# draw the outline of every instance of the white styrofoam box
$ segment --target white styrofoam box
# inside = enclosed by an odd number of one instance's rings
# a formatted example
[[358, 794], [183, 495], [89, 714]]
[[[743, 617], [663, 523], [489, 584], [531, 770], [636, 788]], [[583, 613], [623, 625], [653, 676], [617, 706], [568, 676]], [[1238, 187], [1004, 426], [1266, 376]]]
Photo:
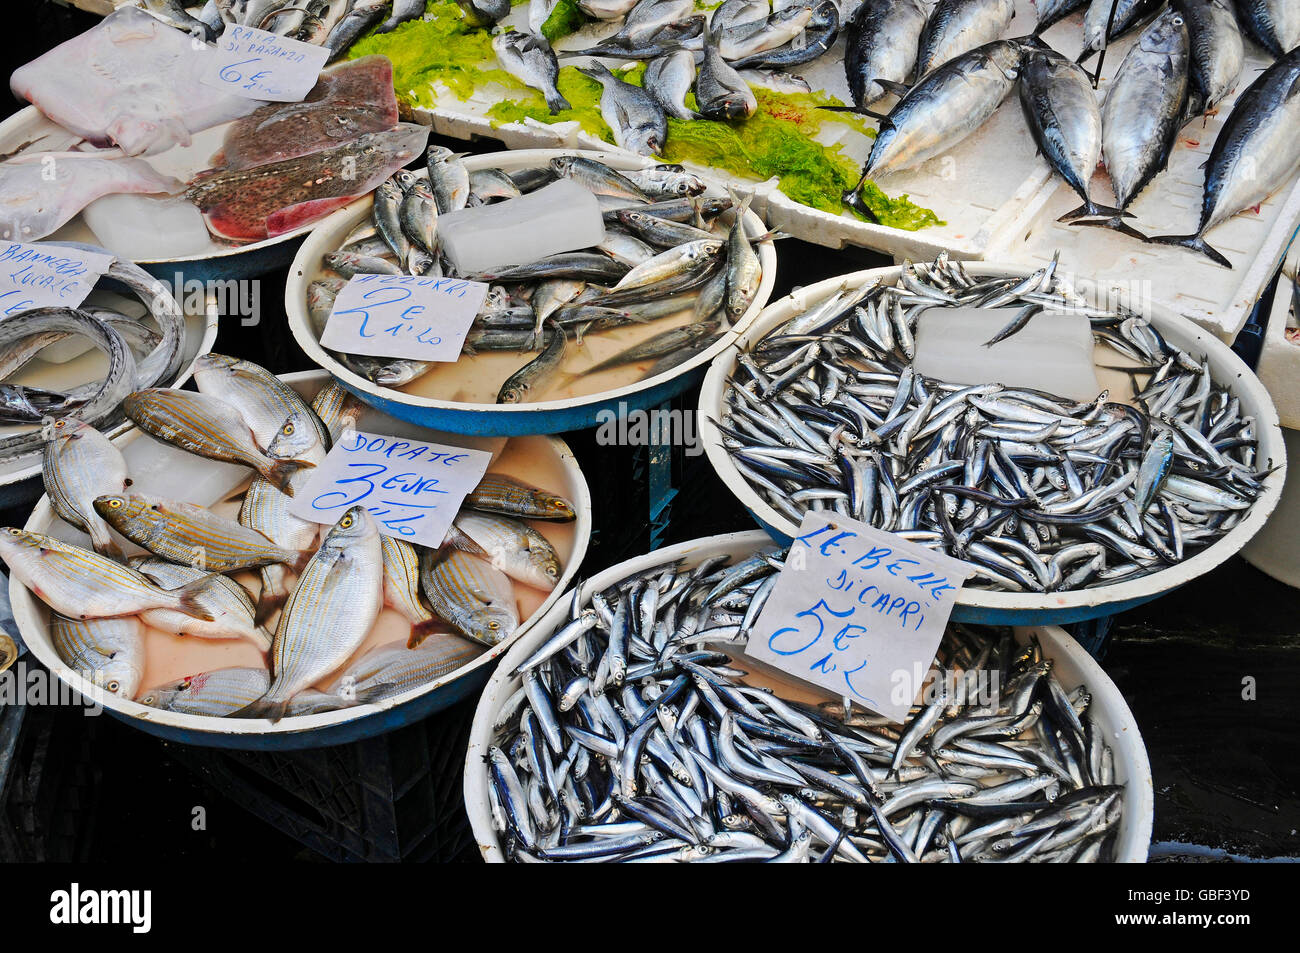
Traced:
[[1257, 375], [1269, 392], [1276, 406], [1282, 427], [1300, 431], [1300, 343], [1293, 343], [1286, 338], [1287, 324], [1300, 324], [1300, 313], [1296, 313], [1293, 294], [1293, 283], [1300, 279], [1300, 242], [1296, 242], [1279, 279], [1257, 369]]
[[[1061, 224], [1055, 219], [1081, 205], [1078, 196], [1060, 179], [1054, 176], [1030, 202], [1038, 209], [1002, 247], [988, 251], [985, 257], [1039, 268], [1059, 249], [1064, 260], [1087, 264], [1087, 279], [1160, 304], [1188, 317], [1229, 344], [1236, 338], [1273, 274], [1300, 222], [1300, 178], [1284, 185], [1256, 211], [1247, 210], [1208, 232], [1206, 241], [1233, 262], [1233, 269], [1223, 268], [1202, 255], [1183, 248], [1141, 242], [1108, 229]], [[1128, 208], [1136, 217], [1128, 223], [1147, 236], [1195, 233], [1202, 204], [1204, 172], [1201, 168], [1239, 95], [1272, 61], [1247, 40], [1246, 61], [1236, 89], [1208, 120], [1194, 120], [1183, 128], [1168, 165]], [[1047, 30], [1043, 38], [1066, 55], [1075, 55], [1082, 45], [1078, 14]], [[1113, 44], [1107, 56], [1099, 92], [1103, 96], [1135, 38], [1129, 37]], [[1101, 171], [1092, 181], [1092, 199], [1102, 204], [1115, 204], [1108, 177]], [[1086, 64], [1091, 72], [1095, 59]]]
[[[731, 185], [740, 195], [753, 195], [752, 209], [774, 228], [792, 236], [829, 247], [864, 246], [902, 258], [931, 259], [944, 251], [963, 259], [980, 259], [995, 241], [1011, 235], [1052, 174], [1046, 163], [1034, 153], [1014, 91], [985, 126], [951, 151], [917, 168], [885, 177], [877, 183], [891, 196], [906, 194], [919, 205], [931, 208], [948, 224], [911, 232], [867, 223], [847, 213], [838, 216], [795, 203], [777, 189], [777, 180], [743, 179], [725, 171], [688, 163], [688, 167]], [[532, 121], [494, 126], [486, 111], [499, 100], [520, 96], [518, 91], [487, 85], [464, 101], [445, 90], [432, 109], [416, 109], [416, 120], [429, 123], [439, 134], [465, 139], [482, 136], [499, 140], [511, 148], [580, 148], [612, 150], [612, 145], [582, 131], [577, 123], [545, 124]], [[812, 88], [851, 102], [843, 67], [844, 40], [842, 34], [830, 51], [812, 63], [789, 70], [805, 78]], [[848, 126], [829, 122], [819, 139], [829, 145], [838, 142], [855, 162], [864, 162], [873, 141]], [[618, 23], [593, 24], [555, 43], [557, 52], [588, 47], [617, 30]], [[1016, 0], [1017, 13], [1009, 34], [1028, 34], [1036, 18], [1031, 0]], [[502, 23], [526, 29], [527, 4], [516, 7]], [[583, 65], [589, 58], [564, 58], [562, 65]]]

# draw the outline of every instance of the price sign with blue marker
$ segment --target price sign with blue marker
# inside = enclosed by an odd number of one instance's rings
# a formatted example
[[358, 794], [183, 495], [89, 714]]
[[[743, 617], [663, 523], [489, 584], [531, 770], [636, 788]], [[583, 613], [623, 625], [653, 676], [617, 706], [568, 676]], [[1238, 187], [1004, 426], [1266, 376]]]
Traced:
[[331, 525], [352, 505], [365, 505], [382, 534], [433, 548], [441, 544], [465, 496], [480, 482], [493, 456], [485, 451], [351, 430], [344, 432], [305, 486], [291, 499], [290, 512], [306, 520]]
[[398, 275], [364, 274], [354, 276], [339, 292], [320, 341], [323, 347], [345, 353], [423, 361], [453, 362], [458, 360], [465, 338], [487, 295], [489, 285], [457, 278]]
[[920, 684], [934, 659], [961, 585], [973, 570], [967, 564], [899, 537], [838, 515], [807, 512], [783, 568], [749, 638], [744, 654], [804, 682], [813, 684], [901, 723], [924, 686]]
[[317, 83], [320, 72], [329, 56], [327, 49], [250, 27], [230, 25], [218, 40], [215, 51], [203, 53], [209, 60], [207, 67], [200, 75], [200, 82], [232, 94], [258, 100], [285, 102], [300, 102]]

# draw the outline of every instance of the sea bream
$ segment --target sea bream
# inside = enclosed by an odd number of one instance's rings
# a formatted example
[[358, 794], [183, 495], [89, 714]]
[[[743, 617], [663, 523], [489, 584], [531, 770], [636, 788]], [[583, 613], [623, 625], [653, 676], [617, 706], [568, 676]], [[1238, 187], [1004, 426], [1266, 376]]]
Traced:
[[696, 75], [696, 66], [694, 54], [687, 50], [677, 50], [648, 62], [644, 75], [643, 87], [648, 89], [667, 115], [678, 119], [689, 120], [703, 118], [685, 105], [685, 96], [692, 88]]
[[540, 36], [524, 32], [513, 31], [499, 34], [492, 38], [492, 47], [502, 68], [528, 86], [542, 92], [551, 114], [570, 108], [569, 102], [561, 95], [556, 87], [559, 68], [555, 55], [546, 39]]
[[921, 0], [865, 0], [857, 8], [846, 27], [844, 66], [849, 87], [855, 105], [860, 108], [869, 107], [892, 91], [876, 81], [883, 80], [891, 84], [903, 84], [909, 80], [916, 66], [921, 33], [927, 23], [927, 10]]
[[404, 123], [391, 130], [368, 133], [351, 142], [292, 159], [235, 171], [214, 171], [196, 178], [185, 194], [201, 209], [211, 231], [217, 236], [236, 241], [255, 241], [280, 235], [315, 220], [369, 192], [420, 153], [428, 136], [428, 127]]
[[1207, 163], [1201, 219], [1194, 235], [1157, 237], [1153, 241], [1181, 246], [1198, 251], [1225, 267], [1232, 267], [1227, 258], [1204, 242], [1205, 233], [1238, 213], [1260, 203], [1300, 172], [1300, 46], [1269, 67], [1242, 93], [1216, 139]]
[[579, 70], [602, 84], [603, 89], [600, 101], [601, 114], [610, 128], [619, 147], [644, 155], [657, 155], [662, 151], [667, 135], [666, 119], [660, 106], [646, 90], [618, 79], [606, 66], [597, 62]]
[[943, 153], [982, 127], [1014, 87], [1019, 76], [1022, 47], [1015, 41], [994, 41], [962, 55], [938, 68], [906, 93], [882, 122], [858, 184], [843, 198], [848, 203], [867, 178], [916, 166]]
[[[1183, 121], [1188, 96], [1189, 36], [1183, 15], [1171, 8], [1151, 24], [1129, 51], [1109, 87], [1103, 108], [1103, 153], [1119, 208], [1124, 211], [1156, 175], [1165, 169]], [[1071, 224], [1107, 227], [1146, 240], [1117, 215], [1103, 220], [1075, 222]]]
[[696, 97], [699, 110], [705, 118], [716, 120], [744, 119], [754, 114], [757, 108], [757, 100], [753, 92], [735, 69], [728, 63], [715, 43], [713, 34], [706, 28], [704, 58], [696, 78]]

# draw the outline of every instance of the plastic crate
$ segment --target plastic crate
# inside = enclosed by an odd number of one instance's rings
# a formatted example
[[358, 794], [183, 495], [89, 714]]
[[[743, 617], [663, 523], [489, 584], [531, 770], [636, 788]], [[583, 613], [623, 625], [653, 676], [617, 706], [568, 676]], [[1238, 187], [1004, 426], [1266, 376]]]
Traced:
[[96, 816], [95, 804], [100, 775], [90, 751], [95, 731], [94, 720], [75, 707], [33, 707], [17, 704], [0, 706], [0, 862], [84, 862], [90, 855]]
[[463, 758], [473, 713], [473, 702], [462, 702], [419, 723], [373, 738], [342, 746], [286, 752], [230, 751], [164, 743], [164, 752], [234, 802], [327, 859], [341, 862], [466, 861], [478, 858], [464, 809], [462, 789]]

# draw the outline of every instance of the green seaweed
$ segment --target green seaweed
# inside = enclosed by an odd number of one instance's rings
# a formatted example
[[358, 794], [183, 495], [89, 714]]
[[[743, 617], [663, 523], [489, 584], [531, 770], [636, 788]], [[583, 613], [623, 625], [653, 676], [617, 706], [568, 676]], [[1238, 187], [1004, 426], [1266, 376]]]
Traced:
[[572, 108], [551, 114], [541, 93], [527, 88], [522, 98], [503, 100], [491, 106], [487, 111], [494, 127], [513, 122], [519, 122], [526, 118], [547, 124], [577, 121], [584, 132], [610, 142], [614, 141], [612, 133], [602, 117], [599, 106], [602, 85], [583, 74], [576, 67], [565, 66], [560, 69], [557, 79], [557, 88]]
[[543, 36], [550, 42], [554, 43], [557, 39], [570, 35], [592, 21], [592, 18], [582, 11], [575, 0], [559, 0], [542, 27]]
[[433, 107], [438, 95], [434, 84], [441, 84], [463, 101], [479, 86], [486, 83], [497, 83], [512, 89], [523, 88], [523, 84], [501, 69], [488, 65], [496, 62], [490, 34], [470, 24], [457, 4], [443, 0], [430, 0], [426, 8], [426, 18], [408, 21], [389, 33], [381, 34], [371, 33], [358, 40], [348, 52], [348, 59], [374, 54], [386, 55], [393, 64], [394, 86], [399, 98], [411, 105]]

